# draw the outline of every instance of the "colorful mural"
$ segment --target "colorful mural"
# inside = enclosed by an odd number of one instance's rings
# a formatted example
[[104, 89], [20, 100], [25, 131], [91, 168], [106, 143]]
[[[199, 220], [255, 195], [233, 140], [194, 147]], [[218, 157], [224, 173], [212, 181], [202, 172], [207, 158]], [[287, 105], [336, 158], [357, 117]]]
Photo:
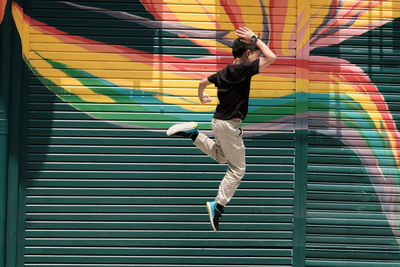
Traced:
[[[316, 52], [321, 48], [339, 44], [352, 37], [361, 35], [400, 17], [400, 9], [396, 12], [392, 1], [319, 0], [318, 7], [311, 7], [309, 17], [305, 6], [296, 6], [302, 1], [284, 0], [280, 1], [264, 0], [250, 2], [245, 0], [219, 1], [219, 5], [214, 5], [215, 1], [199, 0], [184, 1], [188, 6], [174, 4], [174, 1], [160, 1], [144, 0], [135, 2], [135, 12], [108, 3], [57, 1], [53, 2], [57, 7], [75, 11], [95, 20], [100, 25], [116, 25], [115, 31], [99, 34], [79, 31], [79, 27], [70, 27], [82, 23], [82, 20], [71, 21], [69, 25], [58, 25], [52, 17], [40, 19], [25, 13], [16, 0], [12, 3], [13, 16], [22, 40], [23, 58], [44, 85], [61, 99], [75, 108], [95, 118], [125, 127], [139, 127], [149, 129], [165, 129], [175, 122], [193, 120], [199, 121], [202, 129], [210, 129], [209, 121], [217, 103], [215, 87], [209, 91], [214, 100], [209, 105], [201, 105], [197, 97], [197, 81], [232, 61], [230, 45], [235, 38], [235, 28], [246, 26], [256, 31], [278, 56], [277, 61], [254, 79], [252, 86], [249, 115], [244, 124], [254, 134], [268, 130], [294, 130], [295, 111], [296, 94], [307, 94], [308, 104], [319, 107], [318, 112], [311, 112], [303, 115], [314, 118], [313, 125], [319, 133], [340, 138], [341, 142], [353, 149], [363, 162], [380, 200], [382, 208], [400, 245], [400, 221], [394, 215], [394, 199], [400, 191], [400, 140], [395, 121], [383, 96], [362, 67], [342, 58], [329, 57]], [[310, 88], [306, 91], [296, 90], [296, 82], [300, 80], [306, 81]], [[140, 31], [145, 41], [132, 37], [132, 31]], [[296, 76], [300, 66], [307, 68], [303, 77]], [[344, 108], [339, 112], [331, 111], [338, 105]], [[196, 15], [188, 15], [188, 8]], [[306, 59], [307, 64], [296, 64]], [[117, 36], [126, 35], [126, 40]], [[96, 20], [105, 17], [104, 21]]]

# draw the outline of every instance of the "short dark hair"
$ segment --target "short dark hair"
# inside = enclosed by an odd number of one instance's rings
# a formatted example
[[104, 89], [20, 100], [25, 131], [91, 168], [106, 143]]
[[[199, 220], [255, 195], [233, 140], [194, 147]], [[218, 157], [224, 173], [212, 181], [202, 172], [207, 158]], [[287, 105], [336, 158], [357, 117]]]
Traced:
[[237, 38], [234, 42], [232, 46], [232, 54], [234, 58], [242, 57], [244, 53], [248, 50], [252, 51], [250, 52], [256, 52], [254, 51], [259, 50], [257, 46], [255, 44], [251, 43], [246, 43], [241, 41], [242, 38]]

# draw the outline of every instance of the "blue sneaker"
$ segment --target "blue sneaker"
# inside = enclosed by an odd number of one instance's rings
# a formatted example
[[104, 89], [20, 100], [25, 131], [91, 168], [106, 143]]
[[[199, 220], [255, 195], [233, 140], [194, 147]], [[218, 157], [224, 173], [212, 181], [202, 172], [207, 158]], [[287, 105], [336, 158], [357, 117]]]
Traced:
[[211, 201], [213, 202], [208, 202], [206, 203], [209, 216], [212, 227], [215, 232], [218, 232], [219, 228], [219, 220], [222, 215], [222, 213], [223, 211], [218, 210], [217, 205], [217, 201]]
[[170, 127], [167, 131], [167, 135], [169, 136], [176, 135], [184, 137], [191, 137], [199, 134], [198, 126], [196, 122], [184, 122], [186, 123], [182, 123], [176, 124]]

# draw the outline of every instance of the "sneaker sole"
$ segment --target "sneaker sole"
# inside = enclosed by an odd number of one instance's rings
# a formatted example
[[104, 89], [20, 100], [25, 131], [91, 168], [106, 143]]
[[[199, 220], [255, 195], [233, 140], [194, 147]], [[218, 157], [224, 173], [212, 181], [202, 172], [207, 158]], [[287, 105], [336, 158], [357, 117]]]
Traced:
[[218, 232], [215, 227], [213, 222], [212, 209], [209, 202], [206, 203], [209, 216], [210, 222], [214, 231], [214, 232]]
[[170, 127], [167, 132], [167, 136], [170, 136], [178, 132], [186, 131], [191, 130], [197, 128], [197, 122], [188, 122], [186, 123], [176, 124]]

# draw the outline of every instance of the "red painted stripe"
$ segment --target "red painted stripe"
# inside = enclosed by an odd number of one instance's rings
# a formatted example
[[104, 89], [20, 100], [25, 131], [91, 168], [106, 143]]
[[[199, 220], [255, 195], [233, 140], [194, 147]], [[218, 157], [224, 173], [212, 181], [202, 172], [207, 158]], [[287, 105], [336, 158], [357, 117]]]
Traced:
[[226, 13], [234, 25], [235, 29], [238, 29], [239, 27], [246, 26], [246, 24], [243, 18], [241, 8], [239, 4], [238, 4], [236, 0], [220, 0], [220, 4], [223, 6]]
[[[271, 49], [281, 49], [282, 47], [284, 28], [286, 24], [286, 21], [288, 9], [288, 0], [283, 0], [285, 1], [279, 0], [280, 1], [270, 0], [269, 10], [270, 34], [270, 41], [269, 45]], [[274, 8], [279, 1], [280, 7], [281, 8], [280, 12], [275, 12], [278, 11]], [[284, 15], [281, 14], [283, 13]]]
[[170, 9], [167, 4], [165, 4], [162, 0], [161, 2], [157, 2], [152, 0], [141, 0], [142, 3], [146, 8], [154, 17], [156, 19], [160, 21], [164, 21], [169, 20], [174, 21], [178, 21], [178, 19]]
[[158, 20], [162, 20], [162, 19], [158, 11], [161, 10], [163, 10], [163, 3], [159, 3], [149, 0], [141, 0], [142, 3], [150, 13], [152, 13], [154, 17]]
[[1, 0], [0, 3], [0, 23], [1, 25], [4, 16], [6, 4], [7, 4], [7, 0]]

